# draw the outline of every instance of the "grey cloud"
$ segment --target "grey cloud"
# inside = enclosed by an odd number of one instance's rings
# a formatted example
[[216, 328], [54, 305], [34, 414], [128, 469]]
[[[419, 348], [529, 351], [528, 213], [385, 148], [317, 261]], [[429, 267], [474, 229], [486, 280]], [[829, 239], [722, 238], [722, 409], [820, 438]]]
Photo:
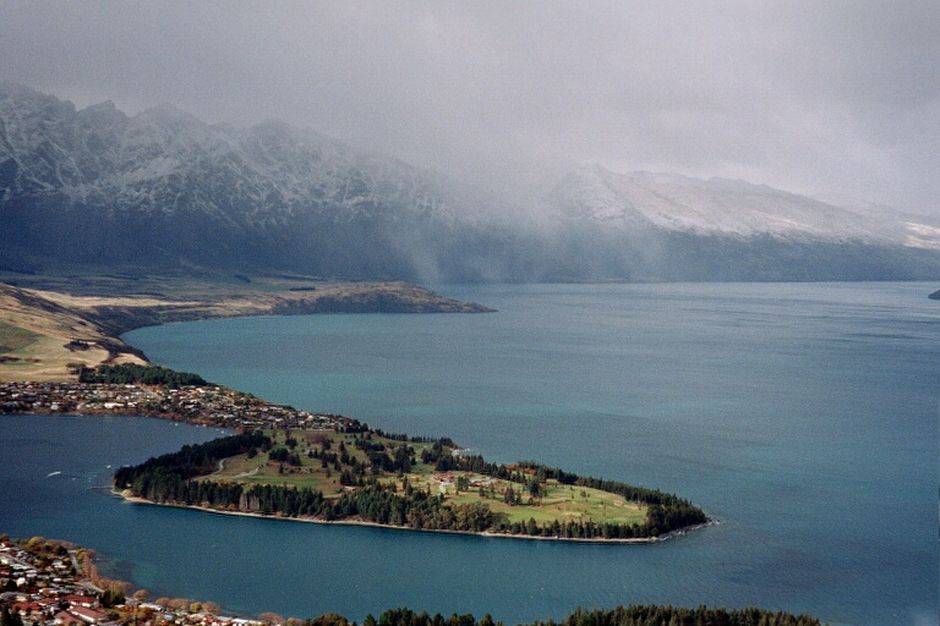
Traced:
[[84, 104], [111, 98], [130, 112], [167, 100], [206, 120], [248, 123], [274, 117], [432, 168], [495, 186], [547, 180], [580, 163], [600, 162], [620, 170], [655, 169], [695, 175], [740, 177], [800, 192], [841, 192], [913, 210], [939, 214], [940, 128], [940, 4], [934, 2], [856, 2], [560, 3], [237, 3], [3, 3], [0, 8], [0, 75]]

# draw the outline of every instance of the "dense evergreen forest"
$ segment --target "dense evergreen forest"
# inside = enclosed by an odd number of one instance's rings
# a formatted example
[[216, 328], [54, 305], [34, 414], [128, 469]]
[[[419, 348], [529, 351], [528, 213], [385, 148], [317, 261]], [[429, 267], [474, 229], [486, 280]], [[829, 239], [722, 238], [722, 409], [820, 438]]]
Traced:
[[158, 473], [171, 474], [183, 480], [210, 473], [215, 470], [218, 462], [222, 459], [262, 448], [270, 448], [271, 439], [256, 430], [244, 433], [215, 439], [202, 444], [186, 445], [177, 452], [161, 455], [136, 466], [125, 466], [118, 469], [114, 476], [114, 484], [119, 485], [130, 485], [141, 477]]
[[[510, 522], [505, 514], [492, 511], [483, 501], [460, 504], [445, 503], [444, 495], [414, 488], [404, 475], [402, 492], [377, 480], [382, 472], [408, 472], [415, 450], [404, 443], [391, 449], [357, 439], [357, 447], [368, 448], [371, 469], [342, 453], [320, 452], [322, 461], [342, 470], [345, 484], [356, 487], [331, 498], [312, 488], [267, 484], [248, 485], [193, 479], [215, 471], [220, 460], [238, 454], [256, 455], [258, 447], [266, 451], [272, 447], [271, 439], [255, 431], [185, 447], [178, 452], [161, 456], [134, 467], [123, 467], [115, 473], [114, 484], [118, 489], [129, 489], [133, 495], [158, 503], [209, 507], [224, 510], [290, 517], [308, 517], [327, 521], [356, 519], [380, 524], [418, 529], [494, 533], [574, 539], [625, 539], [654, 537], [707, 521], [705, 514], [687, 501], [673, 495], [616, 482], [583, 477], [533, 463], [508, 466], [488, 463], [479, 456], [453, 456], [440, 441], [422, 454], [422, 460], [433, 463], [440, 470], [462, 469], [520, 483], [530, 490], [549, 477], [565, 484], [599, 488], [648, 505], [647, 520], [642, 524], [597, 523], [590, 521]], [[278, 448], [270, 452], [290, 464], [292, 453]]]
[[[820, 621], [810, 616], [768, 611], [754, 608], [728, 610], [719, 608], [700, 607], [692, 609], [667, 606], [645, 605], [618, 606], [610, 610], [578, 610], [558, 622], [552, 620], [531, 622], [519, 626], [820, 626]], [[363, 621], [362, 626], [503, 626], [503, 622], [495, 622], [488, 614], [479, 620], [469, 614], [444, 617], [439, 614], [417, 613], [409, 609], [401, 608], [385, 611], [377, 620], [369, 614]], [[345, 617], [333, 614], [327, 614], [315, 619], [305, 621], [303, 626], [352, 626]]]
[[187, 372], [180, 372], [167, 368], [156, 366], [127, 363], [112, 365], [101, 365], [94, 369], [83, 367], [79, 372], [79, 381], [85, 383], [134, 384], [160, 385], [175, 388], [182, 386], [203, 386], [208, 384], [202, 377], [196, 374]]

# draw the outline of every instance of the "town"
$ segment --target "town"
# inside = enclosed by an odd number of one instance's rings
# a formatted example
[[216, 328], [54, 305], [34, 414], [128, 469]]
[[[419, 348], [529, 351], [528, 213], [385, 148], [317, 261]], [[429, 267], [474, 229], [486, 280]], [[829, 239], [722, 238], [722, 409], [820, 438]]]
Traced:
[[154, 417], [240, 431], [254, 429], [332, 429], [342, 432], [362, 432], [368, 427], [354, 419], [327, 413], [313, 413], [266, 402], [253, 396], [216, 385], [186, 386], [175, 388], [158, 385], [62, 382], [2, 382], [0, 386], [0, 413], [99, 415], [129, 415]]
[[176, 625], [181, 626], [261, 626], [285, 621], [275, 616], [267, 621], [221, 616], [216, 605], [179, 599], [160, 598], [148, 603], [148, 593], [140, 589], [132, 594], [130, 584], [99, 578], [92, 553], [68, 543], [49, 540], [40, 537], [14, 542], [4, 535], [0, 537], [0, 622], [5, 626], [115, 626], [129, 625], [142, 626]]

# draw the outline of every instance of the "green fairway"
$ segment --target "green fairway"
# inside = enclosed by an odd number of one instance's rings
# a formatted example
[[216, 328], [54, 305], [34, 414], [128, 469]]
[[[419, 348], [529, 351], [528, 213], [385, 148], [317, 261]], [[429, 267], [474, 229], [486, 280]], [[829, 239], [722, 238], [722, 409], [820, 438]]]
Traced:
[[[432, 493], [443, 493], [446, 501], [454, 504], [485, 503], [494, 512], [506, 514], [510, 522], [525, 522], [532, 518], [541, 525], [547, 522], [592, 521], [596, 523], [641, 524], [646, 520], [646, 507], [627, 501], [621, 496], [596, 489], [560, 484], [554, 480], [546, 480], [542, 485], [542, 495], [536, 499], [526, 493], [523, 485], [468, 472], [455, 471], [422, 475], [408, 474], [408, 480], [418, 489], [430, 489]], [[519, 501], [509, 505], [505, 500], [506, 491], [511, 488], [518, 495]], [[471, 484], [468, 489], [457, 494], [457, 481], [461, 476]]]

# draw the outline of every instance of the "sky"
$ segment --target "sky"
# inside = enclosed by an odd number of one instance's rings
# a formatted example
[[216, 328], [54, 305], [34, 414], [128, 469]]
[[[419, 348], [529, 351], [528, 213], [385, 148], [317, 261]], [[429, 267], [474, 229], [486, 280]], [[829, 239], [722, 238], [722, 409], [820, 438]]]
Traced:
[[916, 212], [940, 216], [940, 1], [643, 2], [550, 2], [533, 2], [95, 2], [0, 2], [0, 79], [13, 80], [84, 106], [110, 99], [129, 114], [166, 101], [207, 121], [246, 125], [273, 118], [331, 135], [356, 147], [381, 152], [482, 185], [538, 189], [576, 167], [596, 163], [618, 172], [645, 170], [737, 178], [807, 194], [842, 194]]

